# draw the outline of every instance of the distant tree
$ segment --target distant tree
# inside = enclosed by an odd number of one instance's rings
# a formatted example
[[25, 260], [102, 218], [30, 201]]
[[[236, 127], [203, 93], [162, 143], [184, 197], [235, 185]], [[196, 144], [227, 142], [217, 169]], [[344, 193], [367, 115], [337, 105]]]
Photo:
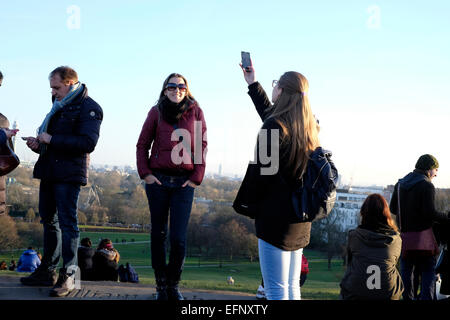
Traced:
[[218, 231], [219, 233], [219, 238], [223, 246], [224, 252], [228, 254], [232, 262], [233, 256], [244, 250], [244, 249], [247, 244], [246, 237], [248, 232], [245, 227], [237, 222], [236, 220], [232, 219], [223, 225], [219, 227]]
[[78, 220], [80, 225], [86, 225], [87, 223], [87, 218], [85, 213], [81, 211], [78, 211]]
[[99, 222], [98, 214], [95, 212], [93, 212], [91, 216], [90, 222], [95, 225], [97, 225]]
[[34, 212], [33, 208], [29, 208], [25, 217], [25, 221], [29, 222], [33, 222], [35, 220], [36, 216], [35, 212]]
[[120, 188], [127, 191], [132, 192], [136, 187], [141, 185], [141, 181], [138, 175], [137, 174], [131, 175], [131, 174], [126, 176], [121, 180], [120, 184]]
[[340, 222], [341, 218], [337, 209], [333, 209], [329, 216], [321, 220], [312, 223], [310, 243], [310, 247], [317, 249], [327, 254], [328, 264], [328, 269], [332, 268], [331, 262], [333, 257], [337, 256], [342, 257], [342, 247], [345, 246], [347, 239], [347, 232], [341, 229]]
[[441, 212], [448, 212], [450, 209], [450, 189], [436, 189], [435, 204], [437, 210]]
[[23, 246], [27, 246], [31, 245], [35, 247], [43, 247], [43, 227], [41, 223], [36, 222], [32, 222], [27, 224], [27, 229], [25, 234], [20, 233], [20, 237], [25, 240], [25, 239], [29, 239], [27, 243], [23, 243], [25, 242], [23, 241], [22, 240]]
[[247, 233], [244, 238], [243, 247], [243, 251], [245, 255], [249, 258], [250, 262], [252, 262], [256, 259], [257, 259], [259, 255], [258, 246], [258, 241], [256, 235], [253, 233]]
[[5, 250], [9, 249], [16, 248], [20, 242], [19, 236], [18, 234], [16, 225], [14, 221], [10, 216], [6, 215], [0, 215], [0, 250]]
[[108, 222], [108, 214], [109, 210], [107, 207], [96, 205], [98, 204], [92, 204], [86, 211], [86, 216], [87, 216], [90, 223], [95, 224], [104, 223]]

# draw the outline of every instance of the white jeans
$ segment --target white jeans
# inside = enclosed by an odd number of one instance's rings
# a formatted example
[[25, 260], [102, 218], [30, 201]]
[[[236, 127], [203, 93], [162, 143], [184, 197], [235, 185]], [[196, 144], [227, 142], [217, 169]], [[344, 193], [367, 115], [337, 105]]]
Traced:
[[265, 293], [268, 300], [301, 300], [300, 285], [299, 286], [301, 270], [302, 254], [303, 249], [299, 249], [294, 251], [284, 251], [258, 238], [259, 255], [261, 272], [263, 277]]

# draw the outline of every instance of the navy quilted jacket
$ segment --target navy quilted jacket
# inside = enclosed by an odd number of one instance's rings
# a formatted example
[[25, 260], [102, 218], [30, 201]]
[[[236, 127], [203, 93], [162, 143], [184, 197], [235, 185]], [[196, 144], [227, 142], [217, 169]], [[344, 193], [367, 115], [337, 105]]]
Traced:
[[84, 90], [74, 100], [71, 104], [65, 106], [51, 118], [48, 128], [48, 133], [53, 136], [44, 155], [40, 155], [33, 172], [34, 178], [53, 182], [74, 183], [85, 185], [87, 184], [89, 161], [89, 154], [94, 151], [99, 138], [100, 131], [100, 127], [103, 117], [103, 112], [101, 108], [93, 99], [88, 96], [88, 90], [84, 84]]

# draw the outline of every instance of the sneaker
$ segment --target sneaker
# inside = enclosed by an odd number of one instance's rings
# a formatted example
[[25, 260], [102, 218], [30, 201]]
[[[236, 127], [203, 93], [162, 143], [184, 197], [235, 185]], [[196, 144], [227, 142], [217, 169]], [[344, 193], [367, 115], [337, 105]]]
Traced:
[[56, 284], [58, 276], [55, 270], [50, 270], [46, 267], [42, 265], [36, 269], [33, 273], [26, 277], [21, 277], [20, 280], [23, 285], [32, 286], [53, 286]]
[[60, 269], [58, 280], [54, 287], [52, 288], [50, 292], [50, 296], [55, 297], [62, 297], [66, 296], [75, 289], [75, 275], [71, 275], [67, 274], [65, 269]]
[[265, 300], [266, 298], [265, 294], [265, 290], [263, 286], [260, 285], [257, 290], [256, 297], [257, 299], [261, 300]]

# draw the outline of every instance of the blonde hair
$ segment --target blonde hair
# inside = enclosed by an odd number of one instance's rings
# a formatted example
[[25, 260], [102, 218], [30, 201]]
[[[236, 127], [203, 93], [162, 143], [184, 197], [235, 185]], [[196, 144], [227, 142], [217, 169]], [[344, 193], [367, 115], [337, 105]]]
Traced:
[[97, 248], [97, 250], [101, 250], [102, 249], [112, 251], [115, 253], [114, 260], [117, 264], [118, 263], [120, 259], [120, 255], [118, 251], [113, 247], [113, 244], [111, 240], [106, 238], [101, 240]]
[[286, 147], [288, 159], [287, 167], [294, 176], [299, 178], [305, 172], [309, 156], [320, 144], [318, 136], [319, 128], [318, 124], [312, 112], [307, 94], [309, 87], [307, 79], [301, 74], [297, 72], [291, 71], [283, 74], [279, 80], [278, 85], [282, 92], [272, 107], [272, 113], [270, 117], [275, 119], [282, 129], [282, 139], [281, 144]]

